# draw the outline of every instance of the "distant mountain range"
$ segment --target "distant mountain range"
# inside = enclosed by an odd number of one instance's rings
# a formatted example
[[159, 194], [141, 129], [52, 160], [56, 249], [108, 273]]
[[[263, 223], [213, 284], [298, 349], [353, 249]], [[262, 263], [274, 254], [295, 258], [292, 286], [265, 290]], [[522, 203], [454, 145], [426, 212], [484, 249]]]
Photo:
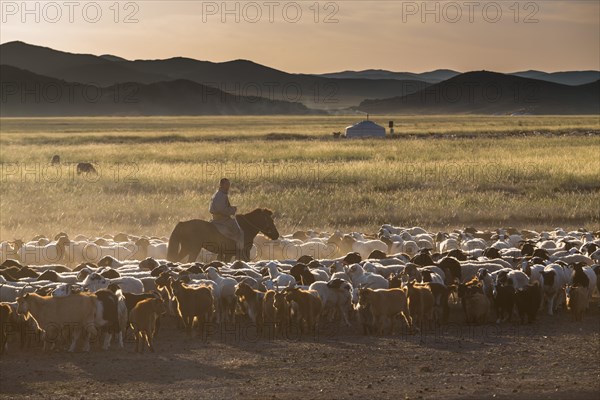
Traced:
[[400, 72], [394, 72], [385, 70], [373, 69], [368, 70], [358, 71], [348, 71], [320, 74], [318, 76], [329, 78], [342, 79], [385, 79], [408, 80], [417, 80], [433, 84], [449, 79], [460, 74], [461, 73], [451, 70], [442, 69], [429, 72], [420, 73]]
[[534, 71], [503, 74], [482, 71], [462, 74], [451, 70], [439, 70], [423, 73], [406, 73], [381, 70], [351, 71], [320, 75], [292, 74], [245, 60], [216, 63], [180, 57], [161, 60], [129, 60], [113, 55], [74, 54], [20, 42], [0, 44], [0, 80], [1, 116], [66, 115], [215, 115], [318, 114], [342, 110], [376, 113], [473, 113], [496, 114], [519, 113], [544, 114], [598, 114], [598, 71], [582, 71], [549, 73]]
[[[347, 71], [323, 74], [317, 76], [340, 79], [387, 79], [410, 80], [418, 80], [433, 84], [461, 75], [461, 73], [456, 71], [444, 69], [421, 73], [399, 72], [395, 72], [384, 70], [372, 70], [354, 71]], [[581, 85], [600, 80], [600, 71], [594, 71], [590, 70], [584, 71], [570, 71], [549, 73], [541, 71], [531, 70], [519, 72], [508, 73], [508, 75], [541, 80], [566, 85]]]
[[288, 115], [325, 114], [324, 111], [309, 109], [301, 103], [240, 96], [228, 93], [187, 80], [177, 80], [147, 84], [129, 82], [103, 87], [56, 79], [6, 65], [0, 65], [1, 99], [0, 116], [90, 116], [113, 115], [142, 116], [161, 115], [165, 116], [186, 115]]
[[164, 60], [139, 60], [131, 61], [111, 55], [98, 56], [87, 54], [74, 54], [19, 42], [8, 42], [0, 46], [0, 63], [31, 71], [37, 74], [73, 82], [106, 86], [128, 82], [147, 84], [183, 79], [222, 90], [239, 96], [262, 97], [269, 99], [300, 102], [310, 108], [329, 109], [338, 109], [357, 105], [366, 98], [380, 98], [408, 94], [426, 87], [427, 83], [417, 80], [407, 80], [385, 79], [381, 80], [359, 79], [334, 79], [305, 74], [291, 74], [245, 60], [240, 60], [218, 63], [178, 57]]
[[577, 86], [571, 86], [533, 79], [484, 71], [477, 71], [459, 75], [429, 87], [417, 93], [380, 100], [364, 100], [357, 109], [363, 112], [379, 114], [453, 114], [457, 113], [488, 114], [600, 114], [600, 81]]

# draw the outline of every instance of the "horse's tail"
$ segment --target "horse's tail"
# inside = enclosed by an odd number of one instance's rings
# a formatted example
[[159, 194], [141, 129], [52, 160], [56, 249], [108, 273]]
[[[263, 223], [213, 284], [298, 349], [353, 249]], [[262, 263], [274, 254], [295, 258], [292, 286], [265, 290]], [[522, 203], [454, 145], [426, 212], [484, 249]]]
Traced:
[[174, 229], [169, 239], [168, 245], [167, 258], [168, 261], [176, 262], [180, 260], [181, 234], [182, 236], [181, 227], [181, 222], [179, 222]]

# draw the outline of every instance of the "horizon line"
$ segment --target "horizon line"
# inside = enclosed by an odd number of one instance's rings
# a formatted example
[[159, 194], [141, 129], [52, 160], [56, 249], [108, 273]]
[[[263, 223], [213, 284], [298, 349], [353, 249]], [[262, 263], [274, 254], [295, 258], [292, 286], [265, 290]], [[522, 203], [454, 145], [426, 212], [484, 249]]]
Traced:
[[143, 61], [164, 61], [172, 59], [180, 58], [209, 63], [219, 64], [237, 61], [246, 61], [269, 68], [291, 74], [304, 75], [323, 75], [339, 73], [356, 73], [368, 71], [378, 71], [396, 73], [403, 73], [422, 74], [434, 72], [442, 70], [450, 71], [462, 74], [470, 72], [481, 71], [495, 72], [505, 74], [511, 74], [527, 72], [541, 72], [551, 74], [555, 73], [574, 72], [600, 72], [600, 70], [590, 69], [562, 70], [552, 71], [531, 69], [506, 72], [506, 71], [479, 69], [471, 69], [467, 71], [459, 71], [449, 68], [436, 68], [431, 70], [427, 70], [419, 72], [413, 71], [389, 70], [375, 67], [358, 70], [350, 70], [346, 69], [329, 72], [312, 73], [300, 72], [291, 72], [273, 67], [267, 64], [262, 64], [253, 60], [240, 58], [236, 59], [232, 59], [225, 61], [217, 61], [205, 60], [178, 55], [165, 58], [143, 58], [129, 59], [125, 57], [111, 53], [97, 54], [91, 52], [87, 53], [74, 52], [41, 45], [35, 44], [20, 40], [11, 40], [4, 42], [0, 41], [0, 46], [12, 43], [22, 43], [26, 45], [54, 50], [59, 52], [77, 55], [90, 55], [98, 57], [109, 56], [120, 58], [128, 62]]

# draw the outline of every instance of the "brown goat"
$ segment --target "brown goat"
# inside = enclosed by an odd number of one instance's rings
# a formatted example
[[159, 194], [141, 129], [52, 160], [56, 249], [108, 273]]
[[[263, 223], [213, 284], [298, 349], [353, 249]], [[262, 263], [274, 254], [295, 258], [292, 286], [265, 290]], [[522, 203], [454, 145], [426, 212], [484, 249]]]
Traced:
[[254, 289], [244, 282], [240, 282], [236, 287], [235, 294], [237, 297], [240, 304], [244, 305], [247, 315], [256, 326], [259, 333], [262, 329], [263, 317], [263, 301], [264, 293]]
[[164, 303], [160, 300], [155, 298], [149, 298], [138, 302], [129, 315], [129, 321], [134, 333], [136, 340], [136, 352], [143, 352], [147, 344], [150, 351], [154, 353], [153, 340], [155, 332], [156, 321], [166, 310]]
[[588, 293], [588, 289], [580, 286], [567, 286], [567, 306], [569, 310], [573, 313], [573, 317], [575, 321], [582, 321], [583, 315], [589, 304]]
[[213, 306], [214, 302], [212, 288], [208, 286], [189, 286], [178, 280], [176, 281], [171, 281], [171, 287], [174, 295], [177, 300], [177, 311], [183, 322], [185, 330], [191, 333], [194, 320], [196, 318], [199, 328], [199, 335], [203, 334], [206, 323], [211, 321], [213, 313]]
[[12, 321], [11, 322], [12, 313], [12, 309], [9, 304], [0, 303], [0, 354], [3, 354], [5, 350], [7, 345], [7, 341], [9, 325]]
[[318, 295], [318, 292], [310, 290], [305, 290], [297, 288], [289, 289], [285, 297], [286, 301], [291, 305], [292, 302], [297, 304], [298, 321], [301, 334], [304, 330], [305, 323], [308, 331], [315, 332], [317, 323], [319, 318], [322, 306], [321, 300]]
[[465, 306], [467, 322], [480, 323], [486, 323], [490, 309], [490, 302], [488, 296], [482, 293], [471, 293], [473, 294], [468, 294], [463, 299]]
[[275, 307], [275, 298], [276, 292], [273, 290], [269, 290], [264, 294], [262, 304], [262, 311], [263, 325], [273, 326], [276, 329], [280, 328], [277, 323], [277, 311]]
[[284, 332], [289, 328], [290, 322], [290, 307], [285, 297], [287, 292], [275, 292], [273, 296], [273, 303], [275, 318], [275, 325], [276, 331], [280, 334]]
[[359, 304], [365, 307], [369, 307], [373, 316], [373, 323], [378, 329], [378, 334], [383, 334], [385, 322], [388, 320], [390, 321], [390, 335], [394, 331], [394, 317], [401, 314], [410, 330], [412, 327], [412, 320], [409, 314], [406, 292], [402, 289], [398, 288], [386, 289], [379, 289], [361, 288], [359, 291]]
[[434, 304], [435, 302], [434, 297], [430, 289], [429, 285], [416, 283], [414, 280], [407, 284], [408, 303], [410, 314], [414, 322], [416, 320], [422, 328], [424, 323], [430, 325], [433, 320]]

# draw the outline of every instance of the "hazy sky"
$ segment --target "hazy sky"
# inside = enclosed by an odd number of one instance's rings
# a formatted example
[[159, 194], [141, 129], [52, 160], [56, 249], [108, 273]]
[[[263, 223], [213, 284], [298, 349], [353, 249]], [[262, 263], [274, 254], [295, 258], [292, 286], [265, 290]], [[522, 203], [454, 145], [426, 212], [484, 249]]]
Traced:
[[21, 1], [1, 1], [0, 42], [18, 40], [71, 52], [101, 54], [109, 53], [131, 59], [150, 59], [182, 56], [211, 61], [246, 59], [290, 72], [314, 73], [375, 68], [419, 72], [442, 68], [464, 71], [484, 69], [502, 72], [535, 69], [550, 71], [600, 69], [600, 1], [454, 1], [317, 1], [241, 1], [224, 3], [220, 1], [133, 1], [129, 2], [101, 1], [28, 1], [24, 11]]

